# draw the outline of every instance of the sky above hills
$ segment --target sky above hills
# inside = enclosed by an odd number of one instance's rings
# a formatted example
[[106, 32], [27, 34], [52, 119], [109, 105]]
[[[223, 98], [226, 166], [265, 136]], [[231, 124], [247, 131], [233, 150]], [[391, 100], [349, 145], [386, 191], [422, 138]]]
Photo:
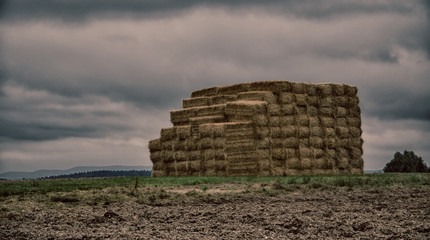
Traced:
[[65, 169], [79, 165], [151, 165], [147, 144], [149, 140], [159, 137], [160, 129], [172, 126], [169, 120], [169, 111], [180, 108], [182, 99], [190, 97], [192, 91], [206, 87], [264, 80], [282, 80], [317, 83], [329, 82], [350, 84], [358, 87], [362, 113], [365, 169], [381, 169], [393, 156], [396, 151], [412, 150], [430, 164], [430, 2], [423, 0], [397, 0], [351, 1], [340, 0], [314, 1], [291, 0], [245, 1], [188, 1], [87, 0], [59, 1], [6, 0], [0, 3], [0, 172], [12, 170], [29, 171], [40, 169]]

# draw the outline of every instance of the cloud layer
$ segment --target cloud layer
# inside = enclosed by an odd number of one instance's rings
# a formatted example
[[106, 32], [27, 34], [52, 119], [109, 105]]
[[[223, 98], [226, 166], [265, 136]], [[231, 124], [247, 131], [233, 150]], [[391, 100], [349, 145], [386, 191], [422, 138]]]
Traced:
[[[425, 144], [430, 138], [430, 96], [427, 92], [430, 87], [429, 36], [426, 30], [429, 26], [429, 5], [421, 1], [388, 1], [356, 2], [333, 0], [310, 4], [305, 1], [273, 1], [263, 4], [258, 1], [183, 1], [150, 1], [72, 1], [65, 3], [51, 0], [38, 5], [32, 1], [16, 0], [3, 3], [1, 16], [4, 21], [0, 24], [1, 71], [0, 120], [1, 140], [0, 159], [3, 170], [31, 168], [36, 170], [43, 159], [51, 159], [53, 168], [66, 168], [65, 162], [75, 165], [86, 159], [89, 165], [104, 165], [108, 163], [131, 165], [150, 165], [149, 156], [146, 146], [137, 147], [158, 136], [160, 128], [169, 126], [169, 110], [180, 108], [181, 98], [187, 98], [193, 90], [211, 86], [273, 79], [315, 83], [328, 82], [345, 83], [358, 86], [363, 117], [365, 169], [380, 169], [391, 159], [395, 151], [412, 150], [426, 160], [430, 160], [429, 146]], [[47, 146], [55, 146], [62, 154], [53, 154]], [[122, 142], [114, 148], [108, 144]], [[80, 156], [71, 161], [73, 155]]]

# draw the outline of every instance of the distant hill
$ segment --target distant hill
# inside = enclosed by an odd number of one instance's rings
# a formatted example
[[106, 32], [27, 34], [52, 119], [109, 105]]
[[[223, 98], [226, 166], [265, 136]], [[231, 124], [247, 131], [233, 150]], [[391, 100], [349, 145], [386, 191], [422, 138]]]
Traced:
[[65, 170], [39, 170], [32, 172], [27, 172], [13, 171], [5, 172], [0, 174], [0, 179], [18, 180], [21, 179], [34, 179], [48, 177], [52, 176], [65, 175], [77, 173], [97, 171], [107, 170], [110, 171], [120, 171], [141, 170], [139, 171], [146, 170], [152, 170], [152, 166], [132, 166], [115, 165], [111, 166], [79, 166], [75, 167]]
[[60, 175], [41, 178], [44, 179], [51, 179], [70, 178], [90, 178], [111, 177], [133, 177], [137, 176], [150, 177], [152, 172], [151, 170], [118, 170], [113, 171], [109, 170], [100, 170], [102, 171], [98, 171], [82, 172], [64, 175]]

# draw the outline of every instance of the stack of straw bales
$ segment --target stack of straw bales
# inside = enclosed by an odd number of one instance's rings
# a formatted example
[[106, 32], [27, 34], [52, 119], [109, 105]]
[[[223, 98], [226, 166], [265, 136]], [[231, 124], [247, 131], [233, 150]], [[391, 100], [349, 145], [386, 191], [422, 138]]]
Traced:
[[203, 89], [192, 93], [191, 98], [183, 100], [183, 109], [171, 111], [171, 120], [174, 127], [162, 129], [160, 138], [149, 142], [150, 156], [153, 163], [153, 176], [236, 176], [257, 175], [261, 176], [311, 174], [362, 174], [363, 170], [360, 110], [356, 87], [342, 84], [322, 84], [294, 83], [286, 81], [266, 81]]

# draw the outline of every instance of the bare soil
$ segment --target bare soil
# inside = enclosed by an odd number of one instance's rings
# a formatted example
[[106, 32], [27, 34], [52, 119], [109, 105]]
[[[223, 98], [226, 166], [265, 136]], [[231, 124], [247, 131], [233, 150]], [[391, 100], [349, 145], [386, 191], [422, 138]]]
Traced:
[[406, 189], [402, 188], [393, 190], [326, 190], [285, 193], [274, 196], [258, 195], [248, 196], [237, 194], [191, 201], [173, 202], [166, 204], [141, 204], [131, 201], [120, 203], [107, 203], [96, 206], [69, 206], [61, 210], [48, 208], [41, 210], [36, 207], [30, 211], [20, 214], [10, 213], [0, 213], [0, 239], [430, 239], [430, 188], [420, 188]]

